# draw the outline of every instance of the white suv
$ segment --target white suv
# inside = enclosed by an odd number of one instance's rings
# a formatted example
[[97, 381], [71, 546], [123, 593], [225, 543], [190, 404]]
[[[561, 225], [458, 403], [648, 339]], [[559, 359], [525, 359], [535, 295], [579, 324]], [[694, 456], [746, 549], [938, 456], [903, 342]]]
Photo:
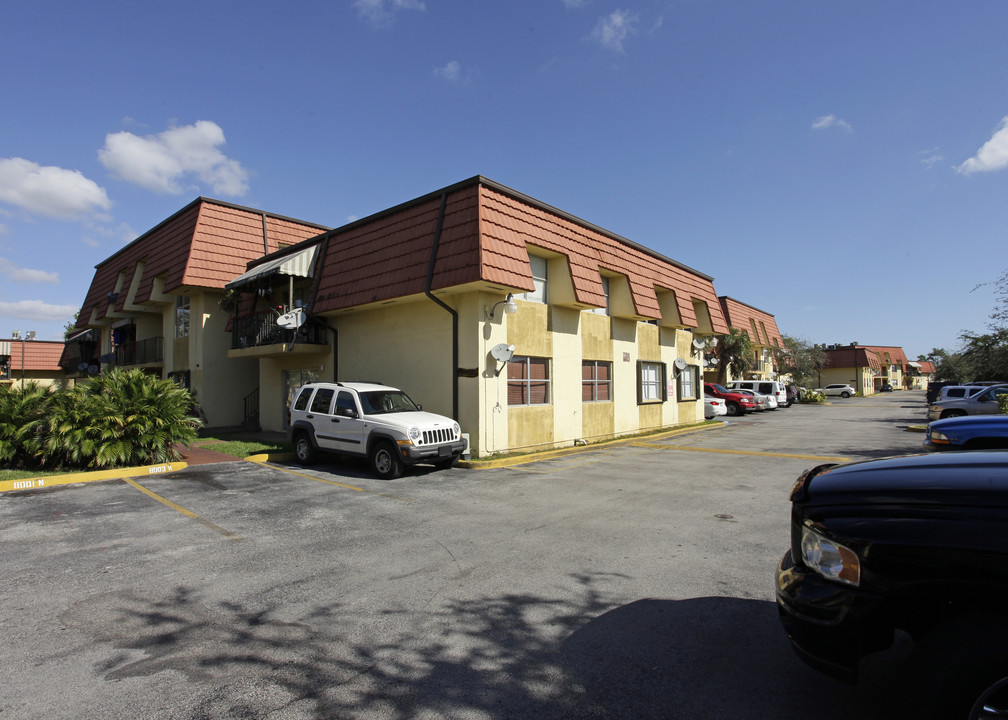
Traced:
[[823, 388], [816, 389], [817, 392], [821, 392], [828, 396], [839, 396], [843, 398], [848, 398], [858, 393], [850, 384], [831, 384]]
[[401, 474], [403, 466], [429, 462], [440, 468], [450, 468], [464, 452], [466, 444], [457, 422], [447, 417], [425, 412], [402, 391], [395, 388], [373, 383], [343, 382], [332, 383], [316, 382], [302, 387], [291, 409], [290, 435], [298, 462], [308, 465], [314, 461], [319, 450], [368, 458], [375, 474], [384, 479], [396, 478]]

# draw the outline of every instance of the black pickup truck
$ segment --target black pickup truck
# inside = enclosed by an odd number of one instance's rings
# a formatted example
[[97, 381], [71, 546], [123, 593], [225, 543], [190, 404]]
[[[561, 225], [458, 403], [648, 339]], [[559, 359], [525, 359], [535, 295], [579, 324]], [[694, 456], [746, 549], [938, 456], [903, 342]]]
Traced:
[[907, 668], [912, 687], [907, 718], [983, 718], [1008, 716], [1008, 450], [919, 455], [840, 465], [822, 465], [804, 472], [792, 489], [791, 546], [776, 570], [776, 593], [779, 616], [797, 654], [815, 669], [855, 682], [862, 657], [890, 647], [898, 630], [908, 634], [915, 644]]

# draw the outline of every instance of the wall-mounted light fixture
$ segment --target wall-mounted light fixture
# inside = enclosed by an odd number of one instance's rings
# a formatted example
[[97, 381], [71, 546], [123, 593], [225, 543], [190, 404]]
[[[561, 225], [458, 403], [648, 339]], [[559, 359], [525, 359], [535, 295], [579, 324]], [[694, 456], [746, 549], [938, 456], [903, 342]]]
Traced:
[[504, 300], [495, 303], [489, 313], [489, 319], [493, 319], [495, 314], [496, 309], [499, 305], [504, 304], [504, 312], [507, 314], [515, 314], [517, 311], [517, 306], [513, 294], [509, 293]]

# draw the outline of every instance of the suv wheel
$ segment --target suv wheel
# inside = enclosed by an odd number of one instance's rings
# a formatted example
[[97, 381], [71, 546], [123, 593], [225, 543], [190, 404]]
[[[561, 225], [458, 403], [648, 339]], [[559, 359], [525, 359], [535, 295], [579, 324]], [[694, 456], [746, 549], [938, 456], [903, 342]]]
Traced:
[[742, 414], [740, 407], [736, 402], [732, 401], [727, 401], [726, 403], [727, 415], [732, 416], [738, 416]]
[[373, 472], [379, 477], [383, 479], [393, 479], [400, 476], [402, 469], [402, 463], [398, 455], [397, 450], [390, 441], [382, 441], [375, 444], [370, 455], [370, 461]]
[[841, 397], [845, 399], [849, 398], [851, 395], [849, 392], [845, 391], [844, 390], [841, 394]]
[[299, 464], [306, 465], [310, 465], [315, 461], [317, 453], [307, 432], [301, 431], [296, 434], [294, 441], [295, 456]]
[[966, 416], [967, 413], [961, 410], [947, 410], [941, 413], [940, 418], [941, 419]]

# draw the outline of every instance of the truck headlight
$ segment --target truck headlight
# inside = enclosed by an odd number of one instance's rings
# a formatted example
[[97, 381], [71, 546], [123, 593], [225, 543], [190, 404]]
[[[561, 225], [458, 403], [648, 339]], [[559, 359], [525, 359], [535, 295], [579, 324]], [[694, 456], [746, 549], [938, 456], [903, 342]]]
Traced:
[[803, 527], [801, 541], [802, 559], [805, 565], [827, 579], [855, 586], [860, 584], [860, 561], [856, 553], [849, 548], [827, 538], [808, 527]]
[[420, 430], [416, 427], [411, 427], [408, 432], [409, 437], [414, 443], [418, 440], [420, 436]]
[[945, 434], [938, 431], [931, 431], [929, 434], [929, 438], [932, 443], [947, 444], [951, 444], [950, 440]]
[[460, 426], [458, 423], [454, 423], [453, 428], [454, 436], [457, 437], [460, 435]]

